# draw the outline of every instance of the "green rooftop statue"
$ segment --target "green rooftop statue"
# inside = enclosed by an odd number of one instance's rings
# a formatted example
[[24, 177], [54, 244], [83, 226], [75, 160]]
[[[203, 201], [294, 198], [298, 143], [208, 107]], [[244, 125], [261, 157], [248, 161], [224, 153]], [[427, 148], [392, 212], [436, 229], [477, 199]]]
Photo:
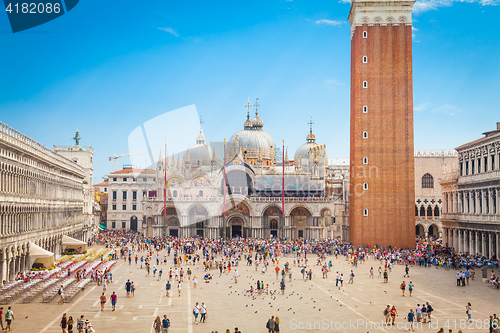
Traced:
[[75, 145], [78, 146], [79, 144], [79, 142], [81, 138], [79, 135], [78, 129], [77, 129], [75, 137], [71, 138], [75, 140]]

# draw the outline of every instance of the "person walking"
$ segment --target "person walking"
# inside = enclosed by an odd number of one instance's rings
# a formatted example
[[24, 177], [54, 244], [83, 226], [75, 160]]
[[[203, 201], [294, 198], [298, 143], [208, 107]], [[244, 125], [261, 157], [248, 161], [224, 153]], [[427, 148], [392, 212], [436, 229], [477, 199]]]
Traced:
[[390, 305], [386, 305], [388, 306], [385, 308], [383, 312], [385, 320], [385, 324], [390, 323], [390, 318], [391, 312]]
[[400, 288], [402, 292], [402, 296], [406, 296], [405, 295], [406, 286], [405, 281], [403, 281], [400, 286]]
[[67, 323], [66, 313], [63, 313], [60, 324], [62, 331], [62, 333], [66, 333]]
[[107, 300], [104, 291], [100, 297], [101, 310], [99, 311], [103, 311], [104, 310], [104, 306]]
[[285, 281], [283, 278], [282, 281], [280, 283], [280, 288], [282, 295], [284, 295], [285, 289]]
[[160, 333], [162, 329], [162, 324], [159, 316], [157, 316], [153, 324], [153, 327], [155, 331], [155, 333]]
[[11, 306], [9, 306], [7, 311], [5, 315], [6, 325], [5, 331], [12, 331], [11, 326], [12, 320], [14, 320], [14, 315], [12, 309], [11, 311]]
[[277, 333], [275, 332], [280, 332], [280, 328], [279, 326], [280, 322], [280, 318], [278, 317], [275, 318], [274, 328], [274, 332]]
[[58, 291], [58, 295], [60, 296], [60, 301], [59, 299], [58, 304], [63, 304], [64, 302], [64, 292], [63, 285], [61, 285]]
[[391, 314], [392, 324], [393, 325], [395, 324], [395, 320], [396, 316], [398, 316], [397, 310], [396, 310], [395, 306], [392, 306], [391, 310]]
[[117, 300], [117, 296], [113, 290], [111, 297], [110, 295], [110, 297], [112, 305], [112, 311], [115, 311], [116, 302]]
[[84, 329], [85, 323], [83, 319], [84, 317], [84, 315], [81, 315], [80, 319], [77, 320], [77, 327], [78, 333], [84, 333]]
[[168, 330], [170, 326], [170, 321], [167, 317], [167, 315], [164, 315], [164, 318], [162, 320], [162, 333], [168, 333]]
[[170, 297], [171, 286], [170, 281], [167, 281], [166, 288], [166, 296], [169, 297]]
[[136, 290], [134, 282], [132, 280], [130, 287], [130, 291], [131, 297], [135, 297], [135, 288]]
[[194, 321], [197, 326], [198, 323], [198, 317], [200, 312], [200, 308], [198, 304], [198, 302], [196, 302], [195, 306], [193, 308], [193, 313], [195, 320], [196, 321]]
[[125, 285], [126, 293], [126, 297], [129, 298], [130, 296], [131, 287], [131, 283], [130, 280], [127, 280], [126, 284]]
[[427, 314], [429, 324], [431, 321], [431, 317], [433, 309], [433, 307], [428, 303], [430, 302], [426, 302]]
[[177, 290], [178, 288], [178, 292], [179, 298], [181, 296], [182, 286], [182, 285], [179, 281], [178, 285]]
[[354, 274], [353, 270], [351, 270], [349, 279], [349, 283], [352, 284], [353, 284], [355, 275]]
[[194, 275], [193, 280], [193, 288], [196, 289], [197, 285], [197, 277], [198, 276]]
[[414, 286], [411, 280], [408, 286], [409, 294], [410, 297], [412, 297], [412, 294]]
[[468, 322], [472, 321], [471, 317], [472, 313], [472, 309], [471, 304], [469, 301], [466, 307], [466, 313], [468, 318], [467, 322]]
[[73, 333], [73, 328], [74, 322], [72, 316], [69, 316], [67, 323], [68, 333]]
[[200, 322], [201, 322], [205, 323], [206, 319], [207, 310], [204, 302], [203, 301], [200, 307]]
[[415, 314], [413, 313], [413, 309], [410, 309], [410, 311], [407, 315], [409, 326], [408, 332], [410, 329], [414, 332], [415, 332], [414, 327], [414, 320]]
[[0, 307], [0, 323], [2, 330], [5, 330], [3, 322], [3, 307]]
[[237, 270], [235, 269], [233, 273], [233, 275], [235, 283], [237, 283], [237, 281], [239, 274]]
[[268, 328], [268, 333], [274, 333], [274, 328], [275, 322], [274, 315], [272, 315], [270, 319], [268, 321], [266, 325], [267, 330]]

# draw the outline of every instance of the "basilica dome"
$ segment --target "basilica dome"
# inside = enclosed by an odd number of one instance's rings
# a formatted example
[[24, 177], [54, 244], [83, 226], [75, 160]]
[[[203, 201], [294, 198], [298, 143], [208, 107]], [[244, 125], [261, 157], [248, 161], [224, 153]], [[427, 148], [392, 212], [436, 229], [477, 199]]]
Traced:
[[[244, 156], [249, 159], [254, 160], [258, 159], [260, 154], [262, 160], [274, 161], [276, 148], [274, 141], [268, 133], [262, 130], [263, 122], [258, 116], [258, 111], [255, 116], [250, 122], [249, 118], [249, 114], [247, 114], [247, 119], [244, 125], [244, 129], [233, 135], [229, 140], [227, 146], [227, 151], [230, 156], [234, 156], [241, 147]], [[264, 163], [268, 165], [270, 163]]]
[[297, 161], [299, 157], [302, 161], [309, 158], [309, 152], [310, 148], [314, 147], [319, 145], [315, 142], [316, 139], [314, 134], [312, 134], [312, 129], [310, 129], [310, 133], [308, 134], [306, 138], [306, 142], [297, 149], [294, 156], [294, 160]]
[[196, 144], [190, 147], [188, 151], [192, 167], [199, 166], [211, 166], [212, 153], [211, 148], [205, 143], [205, 139], [202, 133], [202, 131], [200, 128], [200, 133], [196, 139]]
[[[312, 128], [310, 128], [310, 132], [307, 136], [306, 138], [306, 142], [297, 149], [294, 156], [294, 161], [297, 161], [299, 157], [302, 161], [308, 160], [309, 158], [309, 152], [312, 147], [318, 146], [318, 144], [314, 141], [316, 141], [316, 137], [315, 136], [312, 132]], [[325, 151], [325, 164], [327, 164], [328, 159]]]

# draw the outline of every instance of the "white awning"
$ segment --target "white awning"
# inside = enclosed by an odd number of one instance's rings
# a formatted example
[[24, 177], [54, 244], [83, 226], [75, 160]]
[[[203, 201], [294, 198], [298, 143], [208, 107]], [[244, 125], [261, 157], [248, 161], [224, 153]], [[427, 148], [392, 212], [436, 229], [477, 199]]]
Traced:
[[80, 253], [86, 250], [87, 246], [85, 242], [75, 239], [66, 235], [63, 235], [62, 239], [62, 243], [63, 249], [70, 248], [75, 249]]
[[51, 252], [44, 249], [32, 242], [30, 242], [29, 245], [29, 267], [31, 268], [33, 264], [35, 261], [44, 264], [44, 266], [48, 268], [53, 266], [54, 264], [54, 254]]

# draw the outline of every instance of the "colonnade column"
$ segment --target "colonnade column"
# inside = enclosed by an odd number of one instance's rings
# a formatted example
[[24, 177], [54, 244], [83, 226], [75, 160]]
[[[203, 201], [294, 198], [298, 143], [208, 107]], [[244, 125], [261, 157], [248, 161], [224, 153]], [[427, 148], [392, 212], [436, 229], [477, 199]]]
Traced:
[[482, 232], [484, 233], [481, 233], [481, 255], [485, 256], [487, 251], [486, 248], [486, 233]]
[[472, 240], [472, 231], [470, 230], [468, 230], [469, 236], [469, 254], [474, 254], [471, 252], [475, 252], [472, 249], [473, 245]]
[[488, 258], [491, 258], [493, 254], [493, 234], [490, 232], [488, 232], [488, 242], [489, 240], [488, 248], [489, 252], [488, 253]]
[[475, 240], [474, 243], [474, 251], [473, 255], [475, 255], [479, 253], [479, 233], [478, 231], [474, 231]]

